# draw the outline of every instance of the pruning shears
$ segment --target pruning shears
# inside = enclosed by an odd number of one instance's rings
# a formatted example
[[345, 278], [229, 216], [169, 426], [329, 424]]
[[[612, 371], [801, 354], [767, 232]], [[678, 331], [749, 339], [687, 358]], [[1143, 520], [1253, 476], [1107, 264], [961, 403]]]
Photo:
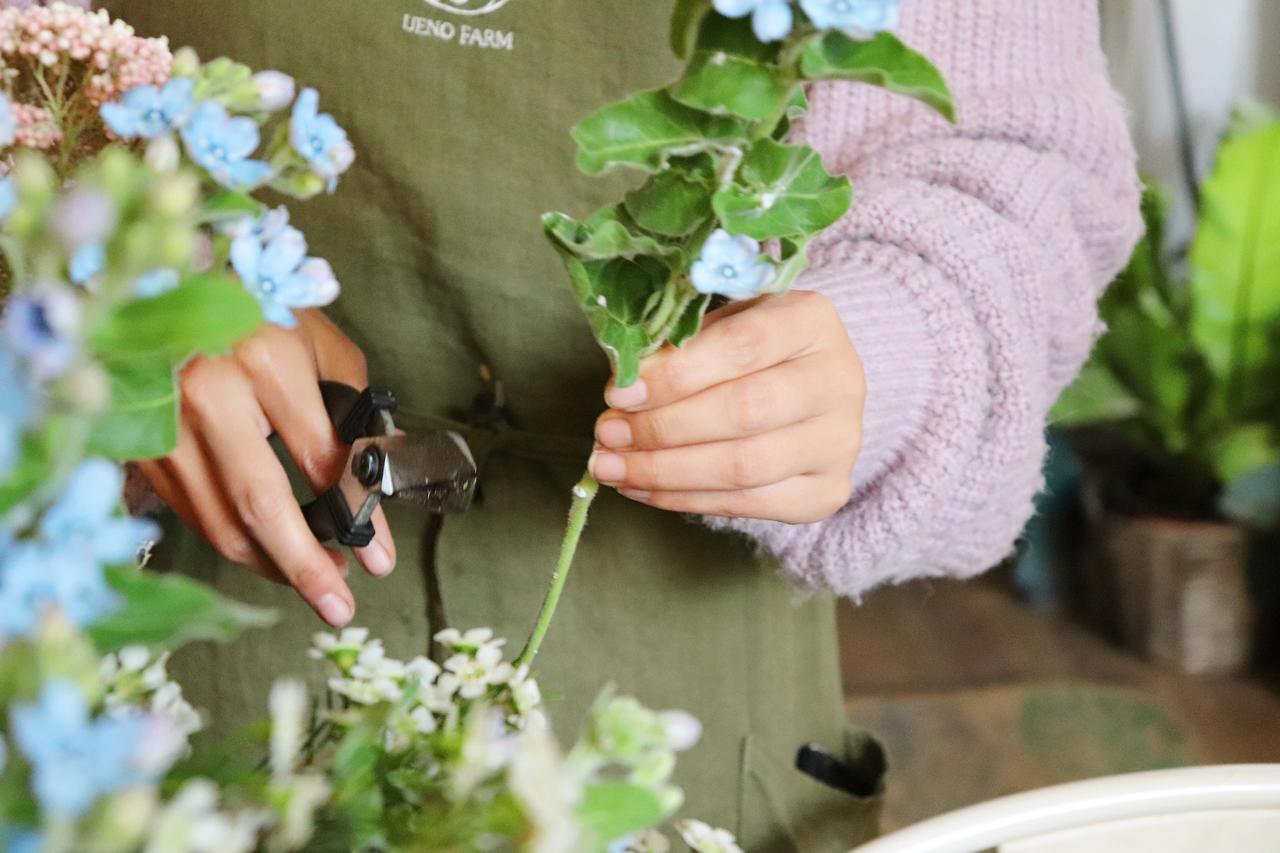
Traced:
[[407, 435], [396, 428], [393, 417], [398, 402], [389, 390], [370, 388], [361, 391], [345, 384], [325, 381], [320, 383], [323, 400], [341, 442], [350, 448], [347, 463], [337, 484], [302, 508], [310, 529], [320, 541], [336, 540], [339, 544], [358, 548], [368, 546], [375, 534], [371, 516], [384, 498], [420, 505], [433, 514], [458, 513], [468, 509], [477, 486], [477, 467], [469, 446], [460, 434], [445, 429]]

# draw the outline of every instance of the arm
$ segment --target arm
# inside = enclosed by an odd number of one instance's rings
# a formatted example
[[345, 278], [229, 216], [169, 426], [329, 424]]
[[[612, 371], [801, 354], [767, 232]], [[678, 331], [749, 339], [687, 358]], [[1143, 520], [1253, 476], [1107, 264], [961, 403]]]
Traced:
[[1032, 510], [1032, 497], [1039, 487], [1046, 412], [1085, 359], [1099, 329], [1095, 299], [1127, 257], [1141, 229], [1136, 171], [1121, 104], [1108, 83], [1099, 43], [1096, 3], [1086, 0], [913, 0], [904, 6], [904, 39], [939, 63], [955, 91], [961, 123], [951, 128], [917, 105], [857, 85], [818, 86], [805, 134], [834, 168], [852, 175], [857, 193], [854, 209], [814, 251], [815, 268], [801, 286], [825, 294], [836, 306], [864, 365], [867, 394], [852, 500], [825, 522], [789, 527], [766, 521], [713, 519], [710, 523], [751, 534], [802, 583], [855, 596], [879, 584], [923, 576], [967, 576], [983, 570], [1006, 556]]

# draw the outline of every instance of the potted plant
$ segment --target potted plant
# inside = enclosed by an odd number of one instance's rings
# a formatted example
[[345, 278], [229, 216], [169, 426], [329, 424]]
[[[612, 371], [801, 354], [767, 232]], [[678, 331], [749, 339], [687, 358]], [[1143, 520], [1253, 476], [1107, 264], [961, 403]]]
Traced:
[[1280, 121], [1270, 120], [1229, 133], [1203, 189], [1199, 222], [1188, 252], [1170, 252], [1165, 245], [1164, 199], [1153, 189], [1143, 199], [1148, 234], [1101, 303], [1101, 315], [1109, 328], [1080, 376], [1057, 403], [1054, 420], [1084, 461], [1086, 514], [1093, 532], [1083, 575], [1086, 605], [1127, 643], [1153, 659], [1196, 673], [1237, 672], [1249, 663], [1255, 615], [1247, 580], [1252, 531], [1273, 529], [1280, 518]]

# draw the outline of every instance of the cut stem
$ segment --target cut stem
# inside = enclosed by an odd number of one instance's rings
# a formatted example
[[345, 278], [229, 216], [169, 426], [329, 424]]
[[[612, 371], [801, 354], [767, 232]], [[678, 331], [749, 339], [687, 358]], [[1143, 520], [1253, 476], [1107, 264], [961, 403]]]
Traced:
[[588, 470], [573, 490], [573, 499], [557, 565], [553, 573], [550, 585], [531, 636], [516, 662], [517, 667], [531, 665], [552, 622], [569, 574], [587, 518], [590, 507], [599, 490], [599, 484]]

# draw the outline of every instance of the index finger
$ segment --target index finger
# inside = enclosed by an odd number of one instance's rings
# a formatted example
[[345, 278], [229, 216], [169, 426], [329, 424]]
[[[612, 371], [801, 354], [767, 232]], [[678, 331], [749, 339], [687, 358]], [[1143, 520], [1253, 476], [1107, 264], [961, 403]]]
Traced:
[[632, 412], [648, 411], [678, 401], [725, 382], [755, 373], [804, 354], [808, 349], [811, 338], [795, 322], [782, 322], [789, 301], [787, 297], [766, 296], [747, 304], [733, 304], [709, 316], [702, 332], [681, 348], [668, 346], [644, 361], [639, 380], [627, 389], [610, 386], [605, 395], [610, 407]]

